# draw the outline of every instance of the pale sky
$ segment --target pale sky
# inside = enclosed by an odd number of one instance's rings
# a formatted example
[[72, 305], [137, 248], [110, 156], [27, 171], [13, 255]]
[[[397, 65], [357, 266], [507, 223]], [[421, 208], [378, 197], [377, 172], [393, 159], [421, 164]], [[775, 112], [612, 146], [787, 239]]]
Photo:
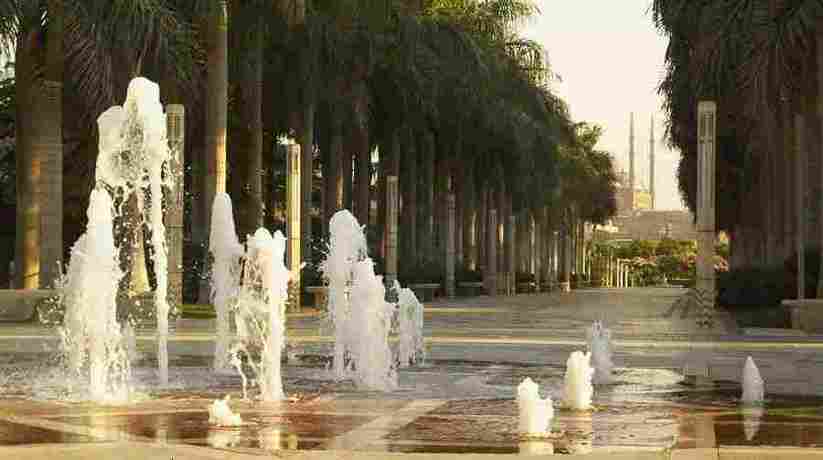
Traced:
[[541, 43], [547, 51], [552, 70], [563, 78], [555, 90], [568, 102], [573, 120], [593, 122], [604, 128], [604, 134], [597, 148], [613, 153], [617, 170], [628, 169], [629, 122], [630, 112], [635, 113], [635, 164], [637, 181], [645, 186], [649, 185], [649, 138], [650, 116], [655, 116], [656, 160], [656, 209], [683, 209], [676, 183], [676, 168], [679, 161], [679, 152], [669, 150], [664, 141], [664, 116], [661, 110], [662, 99], [657, 93], [657, 87], [664, 73], [664, 58], [668, 40], [655, 29], [649, 10], [652, 0], [535, 0], [542, 12], [538, 18], [524, 26], [523, 35]]

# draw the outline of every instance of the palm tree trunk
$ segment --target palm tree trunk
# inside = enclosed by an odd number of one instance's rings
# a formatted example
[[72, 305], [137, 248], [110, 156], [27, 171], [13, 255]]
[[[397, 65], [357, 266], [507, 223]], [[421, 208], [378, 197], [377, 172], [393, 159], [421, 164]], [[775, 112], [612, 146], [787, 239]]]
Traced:
[[353, 132], [353, 149], [355, 153], [356, 175], [354, 206], [358, 220], [363, 225], [369, 225], [371, 172], [371, 161], [369, 137], [367, 89], [365, 81], [360, 81], [356, 86], [356, 94], [354, 100], [354, 110], [355, 128]]
[[258, 18], [251, 33], [249, 46], [245, 48], [248, 54], [243, 65], [243, 83], [240, 91], [242, 100], [241, 107], [241, 122], [246, 149], [242, 175], [246, 198], [243, 202], [247, 208], [244, 213], [245, 221], [242, 226], [248, 234], [252, 234], [258, 228], [263, 226], [263, 199], [262, 184], [263, 162], [262, 154], [263, 150], [262, 94], [263, 76], [263, 20]]
[[475, 207], [476, 209], [474, 174], [474, 163], [470, 160], [468, 160], [464, 177], [461, 184], [462, 196], [461, 201], [463, 201], [462, 210], [462, 222], [463, 266], [466, 270], [474, 270], [476, 267], [476, 240], [473, 240], [472, 236], [476, 235], [476, 227], [474, 223]]
[[[218, 8], [207, 19], [207, 45], [206, 58], [207, 80], [205, 90], [205, 146], [204, 150], [206, 168], [201, 205], [203, 214], [203, 230], [208, 236], [211, 220], [211, 210], [215, 195], [226, 190], [226, 142], [228, 91], [228, 49], [227, 42], [228, 22], [226, 0], [220, 0]], [[209, 279], [205, 278], [201, 286], [199, 298], [201, 303], [209, 303], [210, 294]], [[200, 243], [207, 247], [207, 235]]]
[[49, 0], [47, 4], [49, 12], [49, 18], [46, 55], [46, 69], [43, 87], [36, 96], [40, 103], [31, 139], [33, 156], [40, 164], [41, 171], [38, 201], [41, 210], [40, 219], [40, 276], [39, 283], [41, 288], [51, 288], [59, 279], [62, 273], [63, 239], [63, 143], [62, 116], [63, 52], [63, 0]]
[[341, 172], [342, 142], [342, 120], [339, 119], [339, 111], [335, 108], [331, 108], [330, 127], [330, 141], [327, 156], [327, 161], [324, 165], [324, 172], [325, 204], [324, 219], [327, 223], [336, 212], [341, 209], [343, 196], [343, 180]]
[[402, 221], [400, 232], [402, 232], [400, 237], [406, 252], [403, 260], [414, 261], [417, 256], [417, 215], [418, 211], [417, 194], [417, 184], [418, 180], [417, 165], [418, 158], [416, 150], [414, 146], [412, 130], [408, 129], [403, 133], [406, 134], [403, 144], [404, 153], [402, 160], [404, 164], [403, 179], [400, 184], [403, 191], [403, 210], [400, 216]]
[[418, 235], [418, 240], [421, 247], [421, 253], [418, 259], [419, 263], [427, 263], [434, 260], [434, 178], [434, 157], [435, 157], [433, 136], [427, 129], [423, 136], [421, 148], [421, 159], [423, 168], [423, 172], [421, 180], [422, 188], [417, 192], [421, 195], [422, 203], [420, 217], [420, 231]]
[[16, 203], [16, 241], [15, 252], [16, 286], [21, 289], [35, 289], [39, 287], [39, 263], [40, 259], [39, 242], [40, 231], [39, 220], [39, 209], [33, 194], [35, 173], [40, 174], [36, 171], [29, 140], [33, 114], [31, 110], [32, 102], [30, 98], [33, 87], [34, 56], [36, 43], [36, 33], [31, 31], [18, 41], [15, 54], [16, 78], [15, 84], [16, 96], [16, 121], [15, 125], [16, 147]]

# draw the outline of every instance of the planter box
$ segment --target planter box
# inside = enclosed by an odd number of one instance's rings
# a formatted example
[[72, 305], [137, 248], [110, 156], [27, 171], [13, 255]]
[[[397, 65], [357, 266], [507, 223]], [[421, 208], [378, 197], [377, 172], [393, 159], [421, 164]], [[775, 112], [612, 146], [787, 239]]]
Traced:
[[320, 310], [327, 310], [328, 292], [328, 286], [309, 286], [304, 288], [307, 293], [313, 297], [313, 306]]
[[429, 302], [433, 300], [435, 296], [436, 291], [440, 288], [440, 284], [436, 283], [422, 283], [418, 284], [409, 284], [407, 287], [412, 290], [420, 302]]
[[461, 282], [457, 284], [457, 295], [467, 297], [472, 297], [479, 296], [483, 294], [483, 282]]
[[823, 299], [804, 299], [802, 300], [783, 300], [781, 303], [783, 307], [788, 309], [790, 313], [792, 328], [804, 331], [808, 333], [823, 333]]

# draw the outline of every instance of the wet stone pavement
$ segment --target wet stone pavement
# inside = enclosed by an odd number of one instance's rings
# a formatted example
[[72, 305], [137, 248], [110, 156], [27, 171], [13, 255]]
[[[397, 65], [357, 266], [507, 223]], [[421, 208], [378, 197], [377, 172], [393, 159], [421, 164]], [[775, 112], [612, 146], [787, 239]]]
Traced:
[[[762, 336], [744, 335], [725, 317], [711, 336], [696, 330], [688, 316], [666, 314], [679, 289], [587, 290], [567, 295], [532, 295], [433, 302], [426, 310], [427, 363], [399, 371], [399, 389], [391, 393], [360, 392], [351, 382], [334, 380], [326, 369], [331, 346], [321, 318], [313, 314], [289, 318], [290, 362], [284, 366], [284, 386], [291, 399], [272, 406], [242, 399], [240, 378], [232, 374], [216, 374], [210, 370], [213, 324], [207, 321], [181, 321], [171, 342], [171, 385], [157, 388], [151, 331], [144, 331], [138, 343], [143, 358], [135, 363], [135, 399], [127, 405], [105, 406], [63, 400], [65, 381], [56, 370], [53, 331], [27, 326], [0, 326], [0, 458], [14, 446], [78, 446], [91, 452], [123, 442], [143, 448], [189, 449], [175, 458], [219, 458], [223, 456], [348, 450], [365, 453], [489, 454], [642, 452], [744, 446], [819, 449], [823, 458], [823, 340], [794, 334]], [[615, 340], [615, 372], [612, 384], [595, 386], [594, 410], [578, 413], [562, 408], [564, 363], [571, 351], [584, 348], [585, 329], [596, 319], [604, 319]], [[528, 376], [540, 384], [541, 393], [553, 396], [555, 411], [551, 435], [543, 439], [521, 439], [517, 432], [516, 386]], [[741, 408], [739, 377], [747, 355], [755, 358], [766, 382], [767, 401], [763, 407]], [[689, 352], [697, 348], [710, 352], [714, 386], [692, 386], [683, 381], [682, 369]], [[233, 410], [240, 413], [245, 424], [235, 428], [216, 428], [208, 425], [208, 404], [229, 394]]]

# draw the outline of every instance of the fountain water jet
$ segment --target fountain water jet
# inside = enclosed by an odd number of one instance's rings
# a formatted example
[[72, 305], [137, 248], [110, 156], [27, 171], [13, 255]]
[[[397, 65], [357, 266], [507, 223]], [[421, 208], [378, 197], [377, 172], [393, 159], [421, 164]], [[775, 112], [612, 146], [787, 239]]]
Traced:
[[229, 195], [225, 193], [217, 193], [213, 202], [209, 248], [213, 258], [211, 281], [212, 288], [211, 296], [216, 312], [216, 339], [214, 361], [214, 368], [218, 370], [227, 369], [230, 364], [229, 349], [230, 320], [229, 315], [232, 303], [238, 294], [240, 282], [240, 261], [243, 256], [243, 247], [236, 234], [231, 201]]
[[574, 351], [567, 360], [567, 365], [564, 383], [565, 396], [564, 401], [567, 407], [573, 410], [590, 410], [593, 392], [592, 382], [592, 378], [594, 371], [590, 365], [591, 353], [584, 353], [580, 351]]
[[278, 231], [273, 237], [266, 229], [262, 228], [247, 239], [246, 270], [244, 280], [237, 303], [237, 322], [238, 338], [242, 341], [241, 348], [250, 357], [247, 345], [253, 345], [261, 350], [259, 362], [249, 361], [255, 371], [261, 394], [261, 399], [266, 402], [272, 402], [284, 399], [281, 372], [281, 361], [282, 351], [285, 344], [285, 310], [291, 273], [284, 263], [286, 240], [282, 233]]
[[320, 268], [324, 278], [328, 285], [328, 311], [334, 330], [333, 372], [337, 379], [346, 378], [351, 368], [349, 362], [354, 331], [350, 331], [350, 324], [352, 312], [352, 306], [349, 295], [352, 283], [353, 267], [355, 263], [364, 259], [367, 254], [367, 245], [365, 233], [355, 217], [348, 210], [343, 210], [336, 213], [331, 219], [329, 224], [330, 238], [328, 253]]
[[227, 395], [223, 400], [215, 400], [208, 410], [209, 412], [209, 423], [216, 426], [227, 427], [242, 425], [242, 420], [240, 415], [232, 412], [228, 404], [231, 397]]
[[148, 193], [150, 199], [148, 222], [150, 233], [151, 253], [156, 281], [154, 296], [157, 323], [158, 363], [158, 374], [161, 385], [168, 385], [168, 319], [170, 308], [167, 298], [168, 280], [168, 262], [162, 204], [163, 187], [172, 176], [163, 172], [168, 168], [171, 157], [166, 135], [166, 115], [161, 104], [159, 85], [139, 76], [129, 83], [126, 100], [123, 106], [113, 106], [98, 118], [100, 138], [96, 172], [97, 181], [122, 192], [121, 203], [117, 210], [117, 215], [122, 215], [121, 207], [132, 193]]
[[756, 365], [751, 356], [748, 356], [745, 363], [743, 372], [742, 383], [743, 390], [741, 399], [744, 404], [755, 404], [762, 403], [764, 399], [764, 382]]
[[92, 191], [87, 212], [88, 222], [86, 231], [72, 247], [68, 271], [63, 283], [63, 300], [66, 310], [64, 323], [60, 333], [64, 352], [70, 373], [83, 381], [87, 395], [71, 395], [106, 403], [127, 401], [130, 393], [129, 385], [131, 373], [126, 346], [116, 315], [117, 311], [116, 302], [119, 283], [123, 275], [119, 267], [113, 233], [112, 202], [110, 195], [104, 190], [97, 188]]
[[397, 375], [394, 366], [394, 357], [388, 342], [394, 305], [385, 301], [385, 287], [381, 277], [374, 274], [374, 263], [368, 258], [354, 264], [351, 293], [351, 321], [358, 326], [359, 332], [350, 338], [352, 363], [354, 368], [354, 378], [356, 383], [372, 390], [389, 391], [397, 389]]
[[550, 424], [554, 414], [551, 397], [547, 397], [543, 400], [539, 395], [539, 386], [528, 377], [518, 387], [517, 399], [519, 415], [519, 432], [523, 435], [544, 435], [548, 433]]
[[587, 330], [587, 340], [593, 366], [595, 370], [593, 378], [593, 382], [597, 384], [605, 384], [611, 382], [613, 365], [612, 358], [612, 352], [611, 333], [609, 329], [605, 328], [602, 322], [598, 320], [593, 322], [591, 328]]
[[406, 367], [423, 361], [425, 357], [425, 353], [423, 337], [423, 307], [412, 290], [407, 288], [401, 289], [399, 283], [395, 282], [395, 288], [398, 293], [398, 320], [399, 324], [398, 331], [399, 336], [398, 355], [399, 367]]

